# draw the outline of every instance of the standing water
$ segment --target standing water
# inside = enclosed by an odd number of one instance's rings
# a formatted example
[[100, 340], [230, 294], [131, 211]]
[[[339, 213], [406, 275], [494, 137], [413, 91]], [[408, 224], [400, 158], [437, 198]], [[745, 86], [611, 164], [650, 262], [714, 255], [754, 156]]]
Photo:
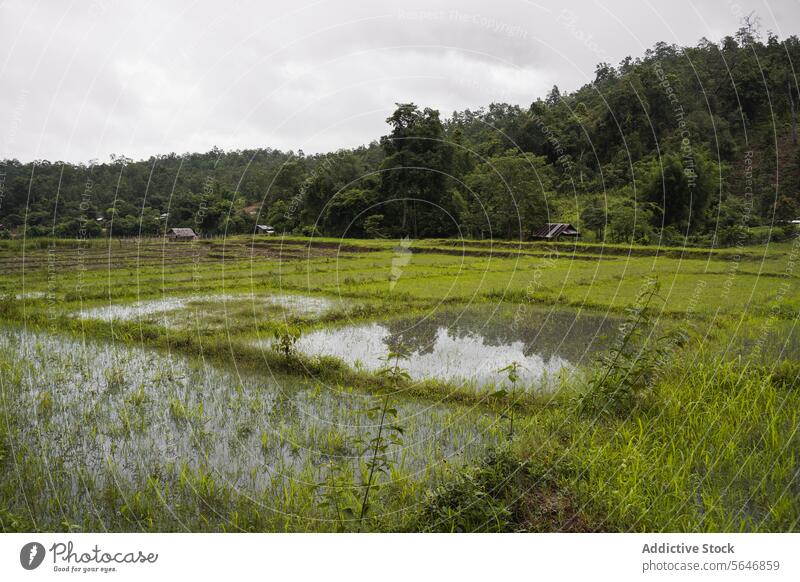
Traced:
[[410, 355], [404, 365], [413, 379], [436, 378], [455, 383], [481, 387], [496, 384], [501, 378], [497, 371], [514, 362], [521, 364], [520, 378], [523, 384], [551, 387], [557, 375], [568, 373], [590, 360], [594, 352], [605, 347], [605, 337], [613, 331], [617, 322], [605, 317], [565, 311], [529, 312], [522, 316], [508, 311], [474, 308], [461, 312], [444, 312], [431, 317], [408, 318], [314, 331], [302, 337], [296, 347], [307, 355], [325, 355], [334, 356], [357, 368], [376, 370], [386, 365], [383, 359], [389, 351], [405, 351]]

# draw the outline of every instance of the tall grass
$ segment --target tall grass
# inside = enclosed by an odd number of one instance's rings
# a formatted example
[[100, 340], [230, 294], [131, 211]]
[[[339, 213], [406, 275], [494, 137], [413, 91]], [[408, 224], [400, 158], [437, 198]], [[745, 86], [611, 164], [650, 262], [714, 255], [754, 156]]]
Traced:
[[[418, 528], [432, 527], [444, 531], [463, 528], [464, 515], [483, 515], [499, 500], [513, 500], [516, 507], [558, 501], [570, 509], [539, 523], [525, 522], [525, 515], [506, 516], [500, 528], [504, 531], [539, 529], [544, 523], [551, 531], [592, 529], [605, 531], [772, 532], [798, 531], [800, 525], [800, 392], [795, 369], [788, 385], [784, 375], [771, 375], [766, 369], [712, 357], [696, 361], [683, 357], [654, 385], [651, 406], [637, 408], [625, 417], [602, 416], [591, 422], [577, 408], [566, 406], [545, 410], [528, 417], [510, 450], [512, 464], [524, 478], [510, 474], [495, 476], [476, 490], [470, 468], [454, 481], [458, 496], [449, 487], [436, 492], [429, 501]], [[468, 519], [472, 532], [498, 529], [497, 521]]]

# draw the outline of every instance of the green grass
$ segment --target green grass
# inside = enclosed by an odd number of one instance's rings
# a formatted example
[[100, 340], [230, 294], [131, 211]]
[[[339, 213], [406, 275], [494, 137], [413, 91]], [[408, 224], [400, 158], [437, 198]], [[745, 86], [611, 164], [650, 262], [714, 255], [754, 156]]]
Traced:
[[[0, 363], [0, 499], [0, 527], [5, 530], [110, 529], [124, 531], [302, 531], [357, 529], [332, 507], [319, 508], [320, 499], [357, 497], [365, 459], [356, 455], [355, 433], [322, 423], [302, 424], [289, 412], [265, 425], [258, 419], [279, 402], [264, 382], [276, 373], [321, 407], [319, 417], [340, 417], [355, 427], [364, 421], [357, 405], [331, 405], [326, 387], [337, 387], [353, 400], [376, 398], [394, 389], [378, 374], [352, 369], [339, 361], [253, 347], [286, 323], [309, 330], [401, 316], [419, 318], [477, 305], [515, 310], [571, 310], [623, 316], [649, 277], [659, 279], [661, 297], [648, 311], [656, 329], [684, 328], [692, 337], [648, 387], [647, 398], [623, 415], [596, 417], [575, 404], [589, 386], [579, 377], [555, 393], [491, 397], [440, 381], [402, 382], [395, 397], [409, 410], [435, 411], [410, 429], [420, 435], [413, 452], [398, 455], [367, 530], [498, 531], [796, 531], [800, 517], [800, 483], [796, 320], [800, 305], [797, 241], [736, 249], [662, 248], [615, 245], [432, 240], [414, 241], [410, 260], [397, 262], [396, 241], [237, 238], [167, 246], [161, 241], [0, 241], [0, 314], [6, 334], [31, 334], [39, 343], [89, 341], [128, 353], [152, 353], [161, 375], [153, 378], [138, 355], [131, 369], [38, 350], [43, 366], [30, 368], [25, 359], [6, 353]], [[161, 316], [114, 322], [76, 318], [79, 310], [165, 298], [220, 295], [244, 297], [225, 305], [204, 300], [166, 320]], [[192, 445], [175, 458], [133, 473], [114, 462], [144, 434], [155, 417]], [[254, 306], [249, 294], [301, 294], [333, 299], [333, 307], [321, 314], [301, 314]], [[31, 414], [67, 440], [46, 459], [37, 457], [24, 427]], [[215, 382], [189, 386], [169, 377], [169, 362], [199, 361], [218, 370]], [[76, 463], [68, 453], [101, 436], [115, 452], [98, 465]], [[310, 449], [321, 457], [284, 467], [292, 478], [264, 480], [263, 468], [277, 466], [276, 449], [300, 459]], [[466, 443], [469, 425], [481, 427], [470, 457], [443, 465], [440, 446], [449, 442], [448, 455]], [[237, 456], [224, 477], [212, 456], [218, 441], [230, 442]], [[509, 407], [516, 409], [514, 439], [504, 445], [507, 413]], [[85, 401], [80, 407], [62, 393], [69, 378]], [[90, 382], [92, 365], [103, 369], [99, 388]], [[433, 439], [430, 422], [449, 427]], [[84, 484], [87, 495], [74, 495], [76, 482]]]

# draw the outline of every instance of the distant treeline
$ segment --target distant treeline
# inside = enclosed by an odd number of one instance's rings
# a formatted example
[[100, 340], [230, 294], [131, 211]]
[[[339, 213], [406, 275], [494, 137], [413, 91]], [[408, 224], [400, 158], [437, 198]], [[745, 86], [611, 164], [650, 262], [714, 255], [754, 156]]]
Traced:
[[599, 63], [594, 81], [569, 94], [556, 88], [527, 107], [495, 103], [476, 111], [455, 112], [444, 120], [436, 110], [401, 103], [388, 119], [389, 133], [368, 146], [321, 155], [265, 149], [165, 155], [137, 161], [114, 155], [108, 164], [4, 161], [0, 167], [0, 236], [52, 236], [75, 237], [155, 235], [168, 228], [189, 226], [206, 235], [253, 232], [255, 223], [273, 225], [278, 232], [363, 237], [417, 237], [526, 238], [544, 222], [573, 222], [586, 238], [619, 242], [682, 242], [736, 244], [755, 228], [797, 218], [800, 213], [800, 150], [797, 144], [798, 83], [792, 65], [800, 62], [800, 42], [795, 35], [781, 41], [748, 22], [733, 36], [684, 48], [659, 42], [641, 58], [626, 58], [617, 66]]

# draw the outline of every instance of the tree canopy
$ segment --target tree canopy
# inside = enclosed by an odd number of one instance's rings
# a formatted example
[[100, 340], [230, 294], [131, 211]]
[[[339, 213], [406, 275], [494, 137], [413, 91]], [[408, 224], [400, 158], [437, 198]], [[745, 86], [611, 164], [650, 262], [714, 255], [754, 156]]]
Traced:
[[0, 236], [152, 236], [176, 226], [191, 226], [206, 236], [253, 232], [256, 223], [269, 223], [281, 232], [370, 237], [443, 237], [452, 236], [526, 238], [545, 221], [574, 222], [586, 237], [613, 240], [663, 240], [663, 232], [699, 242], [724, 242], [719, 230], [749, 227], [797, 218], [800, 211], [800, 152], [797, 135], [798, 88], [791, 62], [800, 62], [800, 42], [794, 35], [782, 41], [770, 33], [763, 40], [757, 26], [750, 20], [735, 34], [715, 43], [702, 39], [696, 46], [683, 48], [661, 42], [637, 58], [627, 57], [617, 66], [600, 62], [591, 82], [570, 93], [555, 87], [526, 106], [493, 102], [483, 109], [457, 111], [444, 118], [438, 110], [400, 102], [387, 120], [388, 132], [378, 140], [359, 148], [315, 155], [266, 149], [161, 155], [137, 162], [116, 154], [107, 163], [21, 162], [12, 159], [0, 162]]

